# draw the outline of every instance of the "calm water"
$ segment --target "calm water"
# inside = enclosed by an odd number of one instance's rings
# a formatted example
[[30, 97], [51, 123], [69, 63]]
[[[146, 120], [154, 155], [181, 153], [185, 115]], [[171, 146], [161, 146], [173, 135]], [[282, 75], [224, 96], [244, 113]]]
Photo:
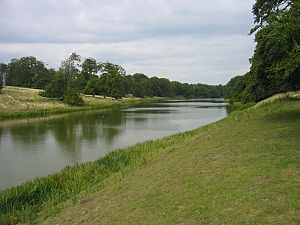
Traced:
[[171, 101], [163, 103], [152, 104], [145, 106], [107, 112], [92, 112], [76, 114], [70, 114], [66, 116], [44, 120], [30, 120], [20, 123], [0, 123], [0, 189], [8, 188], [32, 179], [36, 177], [44, 176], [62, 170], [65, 166], [87, 161], [94, 160], [110, 151], [148, 140], [162, 137], [179, 132], [194, 129], [200, 126], [205, 125], [224, 118], [227, 114], [226, 104], [222, 103], [194, 100], [188, 101]]

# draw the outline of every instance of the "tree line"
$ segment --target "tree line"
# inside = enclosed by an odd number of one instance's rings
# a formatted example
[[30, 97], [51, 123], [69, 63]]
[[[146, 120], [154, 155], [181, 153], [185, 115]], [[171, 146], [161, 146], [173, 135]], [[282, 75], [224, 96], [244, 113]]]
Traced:
[[250, 71], [242, 76], [237, 76], [231, 79], [226, 86], [226, 96], [233, 101], [237, 101], [248, 102], [253, 101], [257, 102], [276, 93], [290, 91], [300, 90], [300, 4], [299, 0], [256, 0], [252, 10], [254, 17], [255, 26], [250, 32], [250, 34], [255, 34], [255, 38], [256, 46], [254, 54], [250, 60], [251, 64]]
[[91, 95], [101, 95], [105, 97], [109, 96], [115, 99], [120, 99], [125, 96], [140, 97], [175, 97], [194, 98], [223, 97], [225, 93], [225, 88], [221, 85], [191, 84], [185, 83], [181, 83], [177, 81], [171, 81], [165, 78], [149, 77], [141, 73], [136, 73], [131, 75], [127, 75], [125, 69], [118, 65], [108, 62], [97, 62], [96, 59], [90, 58], [82, 59], [77, 53], [72, 53], [69, 57], [62, 61], [58, 69], [50, 69], [46, 68], [45, 63], [32, 56], [27, 57], [23, 57], [19, 59], [12, 59], [10, 63], [6, 64], [1, 63], [1, 74], [6, 74], [6, 85], [43, 89], [42, 96], [52, 98], [56, 98], [64, 101], [72, 105], [82, 105], [83, 101], [80, 95], [81, 93]]
[[[120, 66], [109, 62], [101, 63], [92, 58], [81, 59], [76, 53], [72, 53], [67, 59], [63, 60], [60, 67], [56, 70], [47, 68], [43, 62], [31, 56], [18, 59], [12, 59], [9, 64], [0, 63], [0, 75], [6, 75], [6, 85], [44, 89], [43, 96], [61, 99], [71, 104], [83, 104], [79, 93], [108, 96], [119, 99], [127, 95], [138, 97], [154, 96], [165, 97], [177, 97], [181, 96], [187, 98], [212, 97], [221, 97], [225, 96], [233, 101], [249, 102], [253, 101], [257, 102], [276, 93], [300, 89], [300, 0], [256, 0], [252, 9], [255, 25], [249, 34], [255, 34], [256, 49], [250, 61], [251, 65], [250, 71], [245, 74], [232, 78], [225, 86], [219, 85], [190, 84], [171, 81], [165, 78], [149, 77], [141, 73], [126, 76], [126, 71]], [[2, 79], [0, 79], [0, 89], [2, 86]]]

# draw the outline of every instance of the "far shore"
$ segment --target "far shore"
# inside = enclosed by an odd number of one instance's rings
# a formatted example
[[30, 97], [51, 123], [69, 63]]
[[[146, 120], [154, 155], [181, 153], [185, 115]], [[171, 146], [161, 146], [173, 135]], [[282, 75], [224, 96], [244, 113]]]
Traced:
[[2, 94], [0, 96], [0, 121], [4, 121], [11, 120], [29, 118], [53, 118], [53, 116], [61, 115], [69, 113], [88, 111], [95, 110], [107, 110], [117, 108], [124, 108], [132, 106], [139, 104], [163, 101], [169, 98], [158, 97], [140, 98], [133, 97], [125, 98], [121, 100], [116, 100], [109, 97], [104, 98], [103, 96], [82, 95], [84, 102], [84, 106], [71, 106], [64, 103], [56, 99], [52, 99], [44, 98], [38, 94], [43, 90], [37, 89], [25, 88], [8, 86], [2, 90]]

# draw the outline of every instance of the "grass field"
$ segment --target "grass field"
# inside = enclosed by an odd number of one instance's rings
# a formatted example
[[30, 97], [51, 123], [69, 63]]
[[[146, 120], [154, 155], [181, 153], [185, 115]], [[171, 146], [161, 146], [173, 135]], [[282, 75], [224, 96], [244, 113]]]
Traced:
[[111, 153], [97, 161], [68, 168], [58, 174], [33, 181], [21, 186], [0, 193], [0, 224], [18, 223], [25, 224], [168, 224], [174, 225], [227, 224], [300, 224], [300, 99], [285, 97], [234, 114], [218, 122], [192, 131], [141, 144]]
[[79, 111], [102, 109], [117, 107], [127, 106], [142, 102], [157, 101], [162, 98], [151, 98], [147, 99], [131, 98], [125, 98], [121, 101], [113, 100], [109, 97], [105, 98], [101, 96], [92, 96], [82, 95], [84, 102], [84, 106], [70, 106], [60, 101], [53, 99], [45, 98], [39, 95], [42, 90], [37, 89], [23, 88], [9, 86], [2, 90], [1, 89], [0, 100], [0, 120], [1, 120], [30, 117], [35, 117], [52, 115], [65, 113]]
[[43, 90], [26, 88], [7, 86], [9, 87], [7, 87], [1, 91], [0, 98], [0, 108], [1, 112], [10, 112], [24, 110], [41, 109], [62, 108], [68, 106], [63, 103], [58, 101], [45, 98], [42, 97], [38, 94]]

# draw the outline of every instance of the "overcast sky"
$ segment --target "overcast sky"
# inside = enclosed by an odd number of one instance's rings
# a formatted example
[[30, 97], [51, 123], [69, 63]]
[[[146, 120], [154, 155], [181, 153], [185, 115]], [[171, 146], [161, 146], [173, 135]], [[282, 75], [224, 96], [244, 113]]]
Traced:
[[251, 11], [254, 0], [84, 0], [0, 0], [0, 61], [7, 63], [13, 58], [32, 55], [46, 63], [48, 67], [58, 67], [62, 59], [66, 58], [71, 52], [76, 52], [83, 57], [92, 57], [102, 62], [109, 61], [124, 67], [128, 74], [140, 72], [150, 76], [166, 77], [172, 80], [191, 83], [224, 84], [236, 75], [243, 74], [249, 70], [249, 58], [253, 55], [254, 46], [253, 37], [247, 35], [253, 24], [253, 19]]

